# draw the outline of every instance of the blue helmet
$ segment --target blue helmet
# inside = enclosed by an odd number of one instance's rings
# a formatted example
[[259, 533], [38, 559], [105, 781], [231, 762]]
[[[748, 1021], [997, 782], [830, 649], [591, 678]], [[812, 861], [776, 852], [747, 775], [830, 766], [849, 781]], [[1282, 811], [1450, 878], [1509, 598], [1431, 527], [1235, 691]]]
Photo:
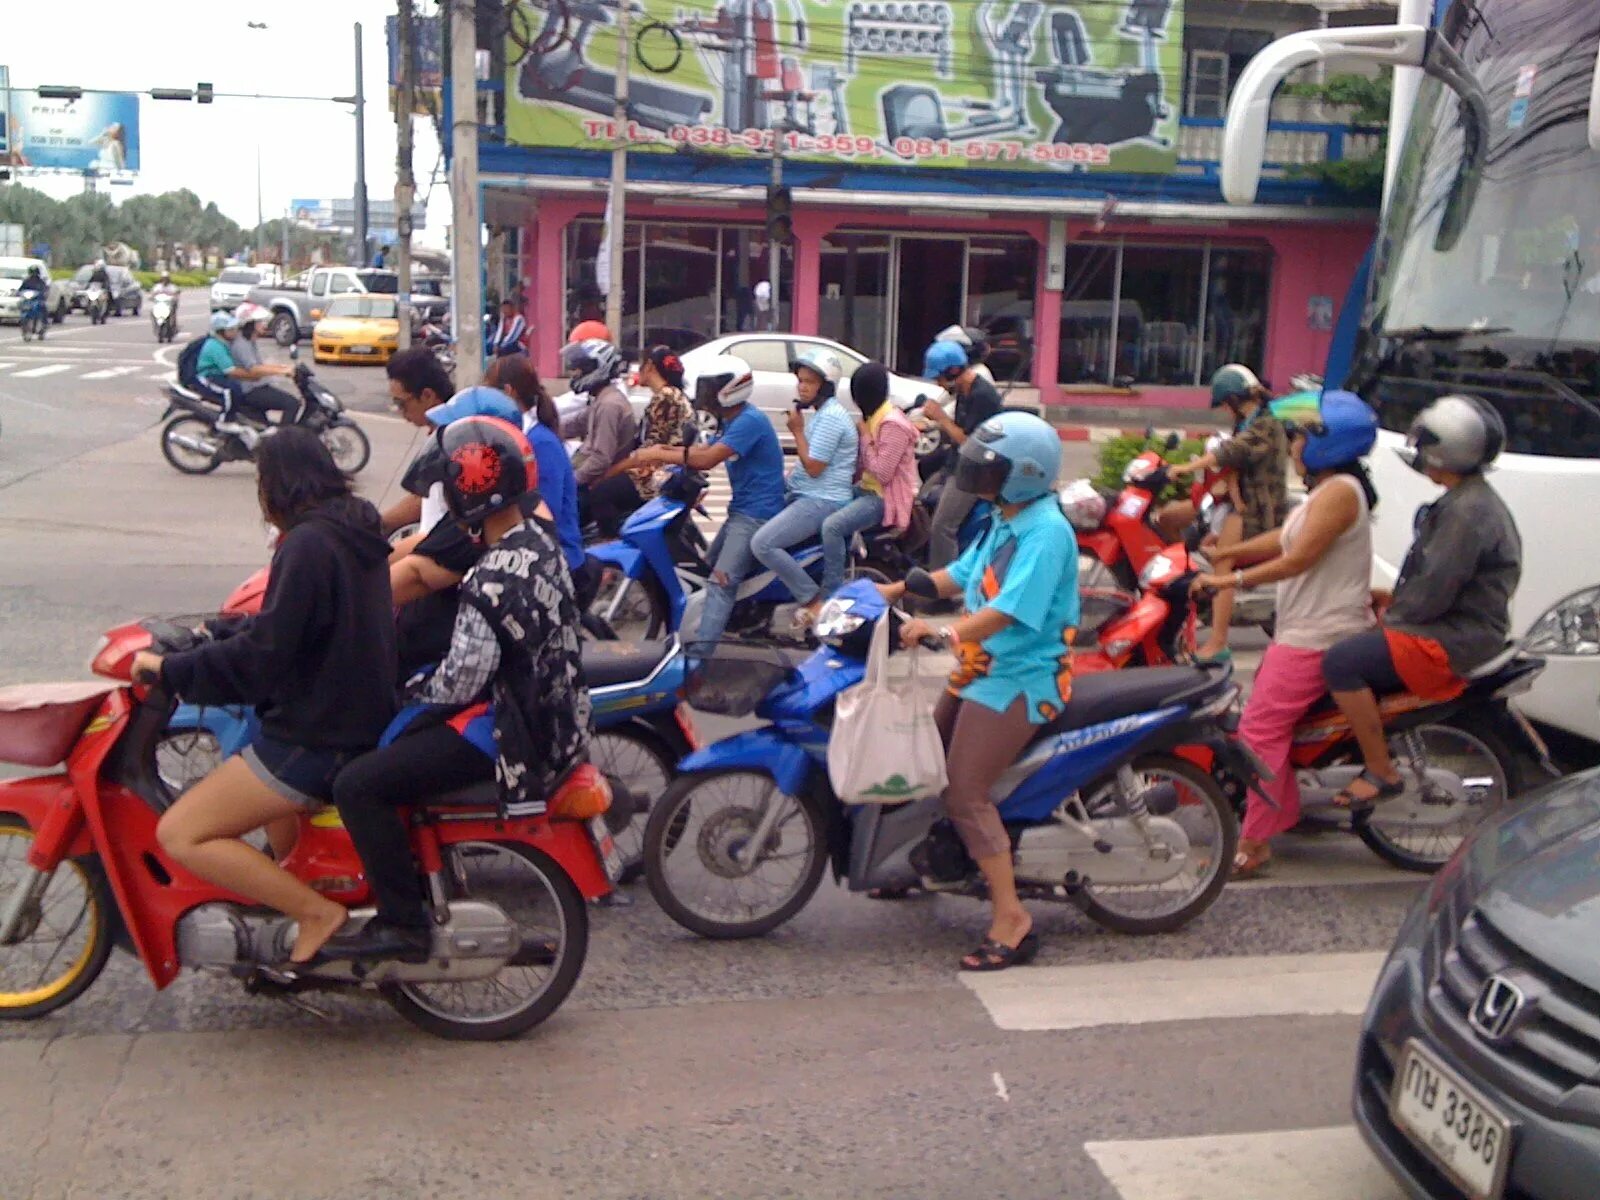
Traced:
[[950, 372], [963, 370], [969, 365], [969, 358], [965, 348], [955, 341], [940, 340], [931, 344], [925, 353], [923, 371], [924, 378], [930, 380], [941, 380]]
[[988, 419], [964, 442], [958, 454], [954, 482], [957, 489], [981, 496], [997, 496], [1000, 501], [1012, 504], [1026, 503], [1052, 491], [1059, 473], [1061, 458], [1061, 439], [1053, 427], [1040, 418], [1022, 411], [1007, 411]]
[[1377, 440], [1378, 420], [1374, 411], [1356, 394], [1343, 390], [1329, 390], [1321, 395], [1319, 419], [1301, 426], [1307, 440], [1301, 457], [1308, 472], [1319, 472], [1355, 463], [1370, 452]]

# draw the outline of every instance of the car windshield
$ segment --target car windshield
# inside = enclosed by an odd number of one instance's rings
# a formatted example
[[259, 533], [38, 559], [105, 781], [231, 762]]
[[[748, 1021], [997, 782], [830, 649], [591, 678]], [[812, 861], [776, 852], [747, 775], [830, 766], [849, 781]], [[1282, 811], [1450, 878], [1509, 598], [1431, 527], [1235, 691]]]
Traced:
[[26, 267], [11, 265], [0, 265], [0, 279], [11, 279], [20, 280], [26, 278], [28, 271]]
[[363, 272], [358, 274], [361, 284], [371, 293], [392, 295], [398, 292], [398, 277], [392, 273], [384, 272]]
[[436, 279], [413, 279], [412, 290], [413, 294], [439, 297], [443, 295], [440, 281]]
[[217, 282], [228, 284], [256, 284], [259, 280], [258, 273], [253, 270], [245, 268], [235, 268], [222, 271]]
[[73, 283], [81, 285], [87, 283], [94, 269], [92, 266], [85, 266], [78, 269], [73, 278]]
[[353, 296], [336, 299], [329, 304], [325, 316], [332, 318], [396, 318], [397, 313], [396, 301], [374, 296]]

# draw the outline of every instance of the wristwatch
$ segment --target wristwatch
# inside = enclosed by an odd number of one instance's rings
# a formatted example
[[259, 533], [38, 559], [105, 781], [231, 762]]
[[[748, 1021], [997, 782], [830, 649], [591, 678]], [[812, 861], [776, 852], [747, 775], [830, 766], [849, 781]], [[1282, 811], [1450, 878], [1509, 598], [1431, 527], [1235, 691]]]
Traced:
[[953, 652], [958, 650], [961, 643], [960, 638], [953, 626], [947, 625], [939, 628], [937, 632], [937, 637], [948, 645]]

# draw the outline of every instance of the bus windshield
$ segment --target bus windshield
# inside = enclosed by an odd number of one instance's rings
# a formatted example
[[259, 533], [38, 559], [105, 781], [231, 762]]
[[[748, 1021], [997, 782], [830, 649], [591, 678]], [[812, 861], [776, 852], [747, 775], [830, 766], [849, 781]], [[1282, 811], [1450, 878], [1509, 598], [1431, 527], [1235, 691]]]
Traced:
[[[1461, 97], [1435, 77], [1425, 78], [1412, 115], [1375, 261], [1372, 287], [1349, 383], [1379, 409], [1385, 428], [1403, 432], [1420, 409], [1450, 391], [1472, 392], [1497, 406], [1506, 422], [1511, 453], [1600, 459], [1600, 157], [1587, 144], [1588, 105], [1600, 39], [1600, 5], [1591, 0], [1456, 0], [1441, 19], [1439, 31], [1469, 68], [1488, 105], [1489, 124], [1476, 162], [1463, 161], [1468, 141]], [[1475, 188], [1462, 186], [1463, 172], [1473, 172]]]

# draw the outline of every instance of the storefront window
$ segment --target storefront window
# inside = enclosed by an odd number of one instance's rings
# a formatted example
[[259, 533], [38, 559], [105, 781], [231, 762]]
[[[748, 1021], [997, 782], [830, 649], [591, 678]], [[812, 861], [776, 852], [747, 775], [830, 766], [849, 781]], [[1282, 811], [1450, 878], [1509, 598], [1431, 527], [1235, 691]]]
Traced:
[[1117, 283], [1120, 246], [1114, 243], [1069, 247], [1066, 281], [1062, 294], [1058, 380], [1063, 384], [1111, 382], [1112, 315]]
[[[640, 344], [645, 348], [662, 343], [681, 353], [717, 335], [719, 230], [713, 227], [651, 224], [646, 227], [645, 280], [645, 311]], [[635, 339], [631, 330], [625, 330], [624, 336], [631, 347]]]
[[991, 350], [988, 364], [997, 379], [1027, 378], [1030, 372], [1038, 246], [1031, 238], [972, 238], [968, 245], [967, 292], [963, 323], [984, 329], [989, 335]]
[[1258, 368], [1262, 362], [1270, 275], [1270, 258], [1266, 251], [1258, 249], [1218, 247], [1211, 251], [1208, 279], [1205, 332], [1201, 378], [1206, 379], [1223, 363], [1240, 362]]
[[[596, 271], [602, 236], [602, 223], [594, 219], [571, 223], [566, 232], [567, 258], [567, 329], [583, 320], [605, 320], [606, 298], [599, 285]], [[624, 235], [622, 348], [631, 353], [638, 353], [640, 295], [641, 287], [640, 225], [629, 222]]]
[[764, 231], [753, 227], [728, 226], [721, 230], [721, 284], [721, 333], [729, 333], [771, 329], [786, 330], [790, 329], [793, 254], [791, 245], [783, 248], [780, 266], [780, 291], [781, 303], [774, 326], [771, 308], [770, 290], [761, 287], [769, 275], [768, 243]]
[[825, 238], [820, 248], [819, 334], [852, 347], [881, 360], [886, 352], [889, 324], [889, 284], [892, 239], [889, 235], [837, 232]]
[[1122, 254], [1122, 296], [1124, 319], [1118, 323], [1116, 373], [1145, 384], [1192, 385], [1199, 334], [1201, 279], [1204, 269], [1205, 247], [1145, 246], [1126, 245]]

